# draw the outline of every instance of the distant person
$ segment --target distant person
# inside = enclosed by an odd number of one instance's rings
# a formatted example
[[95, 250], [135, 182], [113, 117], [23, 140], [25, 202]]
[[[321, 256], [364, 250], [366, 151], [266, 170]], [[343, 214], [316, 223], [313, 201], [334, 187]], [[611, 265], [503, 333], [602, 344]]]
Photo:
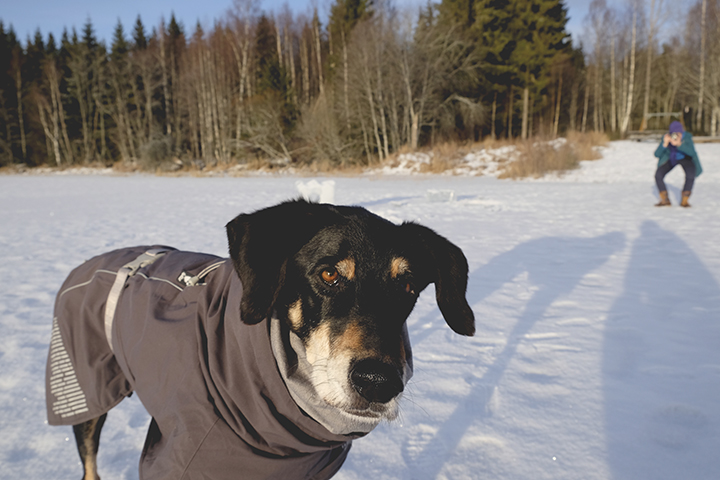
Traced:
[[689, 106], [685, 106], [683, 110], [683, 123], [686, 127], [688, 131], [694, 131], [693, 124], [694, 116], [695, 114], [693, 108]]
[[654, 206], [671, 206], [666, 186], [663, 178], [678, 164], [682, 167], [685, 173], [685, 182], [682, 193], [682, 199], [680, 205], [684, 207], [690, 207], [689, 201], [695, 178], [702, 174], [702, 168], [692, 140], [692, 136], [689, 132], [685, 132], [682, 124], [678, 121], [674, 121], [670, 124], [669, 132], [664, 135], [662, 140], [655, 152], [655, 156], [659, 159], [655, 177], [656, 184], [659, 191], [660, 201]]

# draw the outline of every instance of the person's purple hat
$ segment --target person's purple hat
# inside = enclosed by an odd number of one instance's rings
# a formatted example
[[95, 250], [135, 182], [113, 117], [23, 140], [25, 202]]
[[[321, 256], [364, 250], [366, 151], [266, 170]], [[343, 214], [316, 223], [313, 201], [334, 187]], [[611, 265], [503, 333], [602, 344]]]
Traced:
[[679, 121], [672, 121], [669, 127], [669, 133], [683, 133], [684, 129], [682, 125]]

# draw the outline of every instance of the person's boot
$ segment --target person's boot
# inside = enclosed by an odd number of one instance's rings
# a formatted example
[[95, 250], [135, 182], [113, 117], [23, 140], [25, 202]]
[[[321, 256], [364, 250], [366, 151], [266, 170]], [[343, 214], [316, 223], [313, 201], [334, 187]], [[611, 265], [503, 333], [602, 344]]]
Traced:
[[668, 193], [667, 191], [659, 191], [660, 201], [654, 206], [659, 207], [666, 206], [670, 206], [671, 204], [669, 200]]
[[683, 191], [682, 194], [682, 199], [680, 205], [680, 206], [685, 207], [691, 207], [691, 206], [688, 201], [691, 193], [691, 191]]

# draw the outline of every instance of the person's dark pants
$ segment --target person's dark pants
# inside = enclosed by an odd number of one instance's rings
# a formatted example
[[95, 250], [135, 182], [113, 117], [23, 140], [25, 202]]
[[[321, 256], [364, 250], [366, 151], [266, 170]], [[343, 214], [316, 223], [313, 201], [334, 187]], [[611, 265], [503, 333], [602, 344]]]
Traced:
[[696, 173], [696, 169], [692, 159], [685, 158], [681, 160], [675, 165], [672, 165], [671, 161], [668, 161], [657, 168], [655, 175], [655, 179], [657, 187], [660, 192], [668, 190], [664, 182], [664, 177], [677, 165], [679, 165], [685, 170], [685, 183], [682, 191], [692, 191]]

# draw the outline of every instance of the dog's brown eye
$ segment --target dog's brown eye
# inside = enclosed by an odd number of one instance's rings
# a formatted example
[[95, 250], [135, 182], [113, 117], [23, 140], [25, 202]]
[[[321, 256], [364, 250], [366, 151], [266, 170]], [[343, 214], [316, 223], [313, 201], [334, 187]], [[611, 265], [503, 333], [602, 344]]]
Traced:
[[333, 269], [327, 269], [322, 271], [321, 276], [322, 280], [326, 283], [331, 285], [337, 283], [339, 276], [339, 274], [337, 270]]
[[415, 293], [413, 287], [411, 283], [406, 283], [405, 288], [405, 292], [410, 294], [414, 294]]

